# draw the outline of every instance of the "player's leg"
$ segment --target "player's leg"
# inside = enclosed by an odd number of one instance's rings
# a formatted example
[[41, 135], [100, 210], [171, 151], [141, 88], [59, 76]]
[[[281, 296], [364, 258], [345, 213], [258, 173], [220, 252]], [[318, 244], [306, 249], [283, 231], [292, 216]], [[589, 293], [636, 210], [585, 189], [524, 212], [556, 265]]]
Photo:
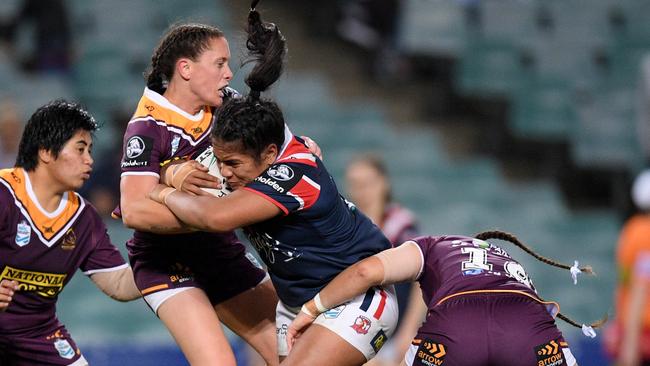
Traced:
[[366, 358], [363, 353], [353, 346], [340, 336], [331, 330], [317, 324], [313, 324], [306, 330], [296, 342], [288, 356], [282, 363], [283, 366], [309, 365], [314, 366], [328, 366], [332, 365], [349, 366], [357, 366], [366, 363]]
[[157, 309], [157, 313], [174, 338], [189, 362], [192, 366], [213, 365], [236, 365], [235, 358], [227, 338], [222, 330], [220, 321], [211, 303], [203, 291], [197, 288], [187, 288], [166, 299]]
[[222, 322], [254, 348], [262, 357], [268, 365], [278, 365], [279, 363], [276, 337], [275, 310], [278, 300], [276, 293], [271, 281], [267, 279], [257, 285], [257, 286], [216, 305], [215, 309]]
[[54, 326], [48, 329], [37, 330], [42, 334], [26, 336], [17, 336], [7, 337], [6, 340], [10, 340], [11, 344], [7, 345], [5, 357], [0, 360], [0, 365], [23, 366], [41, 365], [60, 366], [88, 366], [88, 363], [72, 338], [65, 328], [54, 323]]
[[542, 364], [546, 365], [559, 364], [570, 366], [575, 366], [577, 363], [567, 343], [564, 339], [553, 318], [548, 312], [545, 305], [525, 296], [517, 295], [504, 295], [500, 296], [492, 296], [490, 305], [489, 324], [491, 331], [489, 339], [491, 346], [490, 358], [493, 363], [506, 366], [535, 365]]
[[[314, 322], [295, 342], [290, 353], [282, 365], [299, 365], [303, 364], [318, 365], [361, 365], [373, 358], [392, 334], [396, 326], [398, 314], [397, 300], [392, 286], [372, 288], [366, 293], [361, 295], [318, 316]], [[278, 325], [282, 326], [285, 320], [279, 305], [277, 321]], [[279, 333], [278, 341], [282, 342], [281, 338]]]

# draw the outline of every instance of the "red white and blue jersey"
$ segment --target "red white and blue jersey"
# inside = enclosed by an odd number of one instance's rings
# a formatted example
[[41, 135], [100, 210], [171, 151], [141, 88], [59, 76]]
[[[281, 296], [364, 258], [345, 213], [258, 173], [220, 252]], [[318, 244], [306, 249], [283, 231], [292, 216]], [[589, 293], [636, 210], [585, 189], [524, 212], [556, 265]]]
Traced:
[[79, 268], [86, 276], [99, 272], [107, 272], [120, 270], [128, 266], [115, 246], [111, 243], [105, 226], [95, 209], [74, 191], [65, 192], [58, 208], [52, 212], [45, 211], [37, 200], [27, 173], [22, 168], [0, 169], [0, 265], [0, 279], [15, 280], [21, 289], [15, 293], [12, 301], [5, 312], [0, 312], [0, 335], [15, 335], [28, 336], [36, 334], [44, 328], [49, 329], [60, 325], [56, 316], [56, 302], [60, 293]]
[[245, 232], [267, 266], [281, 302], [292, 307], [300, 306], [311, 298], [334, 277], [344, 269], [360, 260], [390, 247], [390, 243], [378, 228], [362, 213], [340, 195], [333, 179], [327, 171], [321, 160], [310, 153], [303, 140], [293, 135], [285, 128], [285, 142], [276, 162], [252, 182], [243, 188], [268, 200], [281, 209], [284, 214], [246, 228]]

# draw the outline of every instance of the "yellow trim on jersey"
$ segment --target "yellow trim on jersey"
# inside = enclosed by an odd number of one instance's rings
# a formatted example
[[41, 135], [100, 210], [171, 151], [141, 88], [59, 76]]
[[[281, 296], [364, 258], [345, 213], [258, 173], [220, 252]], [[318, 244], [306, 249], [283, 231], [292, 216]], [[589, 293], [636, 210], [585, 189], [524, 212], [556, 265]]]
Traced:
[[178, 129], [180, 132], [189, 137], [194, 141], [201, 139], [204, 135], [210, 131], [212, 119], [212, 110], [207, 105], [203, 109], [203, 118], [198, 121], [194, 121], [171, 109], [161, 105], [145, 95], [143, 95], [139, 102], [131, 121], [143, 118], [152, 118], [168, 127]]
[[0, 169], [0, 178], [4, 180], [14, 196], [17, 206], [22, 209], [23, 213], [27, 215], [32, 225], [41, 235], [45, 241], [49, 241], [55, 237], [62, 231], [68, 229], [70, 223], [76, 219], [80, 210], [82, 207], [82, 203], [78, 195], [72, 191], [67, 192], [67, 199], [65, 203], [65, 207], [55, 216], [49, 217], [39, 209], [39, 205], [32, 200], [27, 190], [25, 172], [22, 168]]
[[169, 285], [167, 284], [160, 284], [162, 285], [158, 285], [147, 288], [141, 291], [142, 296], [143, 295], [146, 295], [155, 291], [169, 288]]
[[556, 313], [560, 312], [560, 307], [558, 303], [553, 301], [544, 301], [528, 293], [522, 291], [516, 290], [472, 290], [470, 291], [465, 291], [452, 294], [445, 297], [436, 303], [436, 307], [437, 306], [450, 299], [458, 296], [470, 294], [485, 293], [512, 293], [526, 296], [542, 304], [547, 305], [552, 305], [556, 307], [557, 311]]

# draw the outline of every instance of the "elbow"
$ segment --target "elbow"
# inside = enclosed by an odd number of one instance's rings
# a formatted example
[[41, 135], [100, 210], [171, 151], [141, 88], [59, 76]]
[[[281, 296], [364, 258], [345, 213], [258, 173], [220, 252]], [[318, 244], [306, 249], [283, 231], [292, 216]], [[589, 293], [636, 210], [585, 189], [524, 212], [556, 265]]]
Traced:
[[121, 218], [124, 226], [130, 229], [143, 229], [139, 219], [138, 220], [138, 215], [134, 214], [132, 211], [123, 209]]
[[374, 286], [381, 285], [383, 281], [383, 265], [374, 261], [368, 260], [363, 260], [355, 265], [355, 274], [362, 282], [367, 284], [370, 287]]

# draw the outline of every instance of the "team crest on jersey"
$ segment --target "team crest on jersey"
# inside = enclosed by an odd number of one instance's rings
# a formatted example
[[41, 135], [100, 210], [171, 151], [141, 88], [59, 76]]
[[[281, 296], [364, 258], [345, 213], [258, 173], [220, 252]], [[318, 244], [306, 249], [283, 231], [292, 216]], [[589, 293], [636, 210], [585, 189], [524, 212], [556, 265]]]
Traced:
[[567, 364], [561, 347], [566, 345], [566, 342], [561, 342], [558, 338], [557, 340], [552, 340], [549, 342], [535, 347], [535, 351], [537, 359], [539, 365], [550, 366], [558, 366]]
[[371, 320], [365, 317], [360, 315], [356, 319], [351, 327], [359, 334], [367, 334], [370, 328], [372, 323]]
[[54, 346], [58, 352], [60, 357], [67, 359], [72, 359], [75, 355], [75, 353], [69, 342], [65, 339], [58, 339], [54, 342]]
[[72, 250], [75, 248], [76, 244], [76, 235], [71, 227], [66, 233], [63, 238], [62, 240], [61, 247], [63, 250]]
[[175, 135], [171, 143], [171, 151], [170, 155], [172, 155], [173, 156], [176, 152], [179, 146], [180, 141], [180, 137], [179, 135]]
[[413, 365], [427, 365], [425, 366], [444, 365], [444, 358], [446, 354], [446, 348], [444, 344], [435, 342], [428, 339], [423, 340], [419, 346], [414, 360]]
[[31, 227], [26, 220], [21, 220], [17, 225], [15, 241], [16, 244], [21, 247], [26, 245], [30, 242], [31, 234]]
[[273, 178], [282, 181], [286, 181], [290, 180], [294, 177], [294, 173], [292, 169], [288, 166], [283, 164], [276, 166], [274, 166], [268, 169], [268, 175]]

